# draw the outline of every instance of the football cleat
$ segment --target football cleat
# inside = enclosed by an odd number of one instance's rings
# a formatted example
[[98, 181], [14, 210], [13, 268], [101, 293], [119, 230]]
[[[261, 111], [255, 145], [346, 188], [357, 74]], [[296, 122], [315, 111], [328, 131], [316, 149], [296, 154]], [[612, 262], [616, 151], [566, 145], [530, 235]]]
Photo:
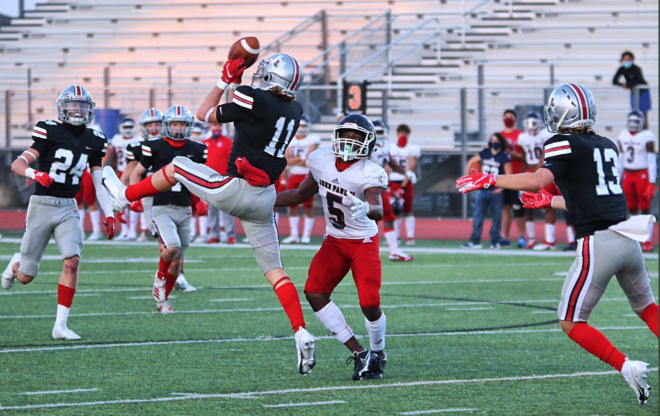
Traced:
[[129, 201], [125, 197], [126, 186], [120, 181], [112, 167], [106, 165], [102, 171], [102, 183], [105, 188], [112, 199], [113, 210], [116, 212], [122, 212], [129, 205]]
[[527, 242], [524, 236], [519, 237], [519, 238], [517, 242], [517, 247], [520, 248], [524, 248], [527, 246]]
[[652, 242], [651, 241], [647, 241], [642, 243], [642, 251], [645, 252], [650, 252], [654, 251], [654, 246]]
[[303, 236], [300, 241], [301, 244], [309, 244], [311, 241], [310, 237], [306, 236]]
[[545, 242], [542, 244], [536, 245], [533, 249], [533, 250], [540, 251], [555, 250], [556, 248], [556, 243], [551, 244], [546, 242]]
[[142, 232], [137, 239], [138, 242], [147, 242], [148, 240], [148, 238], [145, 232]]
[[184, 292], [184, 293], [197, 291], [197, 288], [189, 284], [189, 283], [186, 279], [183, 273], [181, 273], [177, 278], [176, 282], [175, 283], [175, 289], [179, 290]]
[[471, 242], [463, 243], [461, 247], [465, 249], [480, 249], [482, 248], [482, 244], [478, 243], [474, 243], [470, 241]]
[[206, 242], [208, 244], [213, 244], [220, 243], [220, 239], [216, 237], [211, 237], [213, 238], [209, 238]]
[[385, 367], [387, 362], [387, 354], [384, 352], [382, 352], [382, 357], [379, 353], [371, 352], [371, 360], [368, 373], [364, 378], [371, 379], [379, 379], [383, 378], [384, 372]]
[[501, 241], [500, 239], [500, 244], [502, 247], [506, 247], [511, 245], [511, 241], [510, 240], [502, 239]]
[[306, 329], [301, 327], [294, 335], [297, 351], [298, 370], [300, 374], [305, 375], [311, 373], [312, 369], [315, 365], [315, 339]]
[[5, 290], [9, 290], [12, 286], [15, 281], [16, 277], [14, 276], [13, 269], [14, 264], [20, 261], [20, 253], [14, 253], [8, 264], [4, 270], [2, 274], [2, 280], [1, 285]]
[[489, 248], [492, 249], [501, 249], [502, 245], [498, 242], [494, 243], [491, 243]]
[[282, 240], [282, 244], [293, 244], [300, 243], [299, 237], [295, 236], [290, 236]]
[[227, 244], [236, 244], [236, 238], [234, 237], [228, 237], [227, 240]]
[[93, 232], [87, 237], [86, 241], [96, 241], [101, 240], [101, 239], [104, 235], [103, 233], [96, 231], [98, 232]]
[[160, 303], [166, 301], [166, 288], [165, 290], [166, 283], [165, 279], [159, 278], [157, 271], [154, 275], [153, 295], [155, 300]]
[[628, 384], [634, 391], [639, 404], [644, 405], [646, 404], [650, 394], [650, 387], [647, 380], [648, 376], [648, 363], [640, 361], [635, 361], [626, 359], [622, 367], [621, 372]]
[[207, 240], [206, 236], [200, 235], [199, 235], [191, 242], [197, 244], [202, 244], [207, 242]]
[[362, 380], [367, 378], [367, 374], [369, 371], [370, 363], [372, 359], [372, 354], [369, 350], [365, 350], [361, 352], [353, 352], [353, 355], [346, 360], [346, 363], [349, 364], [352, 359], [354, 363], [354, 372], [352, 378], [354, 380]]
[[530, 239], [527, 244], [527, 249], [533, 249], [536, 244], [536, 240], [534, 239]]
[[73, 340], [77, 340], [81, 339], [81, 337], [66, 327], [54, 326], [52, 332], [52, 338], [55, 339]]
[[396, 252], [393, 252], [389, 254], [389, 260], [394, 261], [405, 262], [409, 262], [415, 259], [411, 256], [404, 253], [400, 251]]
[[167, 301], [162, 301], [164, 302], [158, 302], [156, 306], [157, 310], [162, 314], [170, 314], [174, 313], [174, 310], [171, 304]]

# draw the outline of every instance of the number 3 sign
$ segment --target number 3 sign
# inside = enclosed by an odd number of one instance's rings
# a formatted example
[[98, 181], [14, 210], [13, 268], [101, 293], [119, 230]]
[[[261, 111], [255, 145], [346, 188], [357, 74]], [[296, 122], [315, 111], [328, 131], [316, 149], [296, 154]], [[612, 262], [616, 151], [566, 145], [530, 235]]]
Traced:
[[367, 82], [346, 82], [345, 80], [343, 87], [343, 114], [354, 113], [366, 113], [367, 105]]

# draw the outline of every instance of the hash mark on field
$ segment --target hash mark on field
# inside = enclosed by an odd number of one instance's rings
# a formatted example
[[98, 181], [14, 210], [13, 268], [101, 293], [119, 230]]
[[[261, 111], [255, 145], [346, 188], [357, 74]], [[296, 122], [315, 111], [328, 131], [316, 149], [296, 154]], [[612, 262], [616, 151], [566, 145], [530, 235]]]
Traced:
[[418, 415], [433, 414], [444, 413], [465, 412], [469, 412], [478, 411], [478, 408], [455, 408], [451, 409], [437, 409], [417, 411], [411, 411], [398, 413], [401, 415], [406, 415], [404, 416], [413, 415]]
[[221, 299], [223, 298], [219, 298], [217, 299], [210, 299], [207, 301], [212, 302], [235, 302], [252, 301], [255, 299], [251, 298], [229, 298]]
[[492, 307], [475, 307], [471, 308], [447, 308], [447, 311], [475, 311], [486, 310], [490, 310], [495, 309]]
[[[40, 347], [20, 347], [16, 348], [0, 349], [0, 354], [48, 351], [58, 351], [87, 349], [154, 346], [171, 345], [202, 344], [256, 342], [289, 341], [295, 338], [292, 336], [261, 336], [263, 337], [247, 338], [213, 339], [153, 341], [120, 342], [101, 344], [87, 344]], [[549, 333], [562, 332], [561, 328], [550, 328], [546, 329], [508, 329], [441, 332], [417, 333], [387, 334], [387, 338], [433, 337], [448, 336], [491, 335], [521, 334], [536, 333]], [[611, 331], [624, 330], [648, 330], [647, 326], [617, 326], [613, 327], [602, 327], [598, 330], [607, 330]], [[316, 340], [326, 340], [335, 339], [335, 336], [315, 336]], [[356, 338], [362, 339], [367, 336], [355, 334]]]
[[341, 404], [345, 404], [345, 401], [337, 400], [331, 401], [310, 402], [296, 403], [285, 403], [273, 405], [263, 405], [263, 407], [268, 408], [277, 408], [294, 407], [311, 406], [326, 405]]
[[[107, 405], [164, 402], [203, 399], [230, 399], [302, 393], [306, 393], [373, 389], [394, 388], [464, 384], [497, 382], [526, 381], [596, 376], [606, 376], [618, 374], [617, 370], [597, 372], [586, 372], [524, 376], [514, 376], [494, 378], [435, 380], [380, 384], [355, 384], [308, 388], [299, 388], [279, 390], [245, 392], [241, 393], [193, 394], [189, 396], [161, 397], [143, 399], [122, 399], [105, 401], [75, 402], [52, 403], [17, 406], [0, 406], [0, 410], [20, 410], [50, 408], [96, 406]], [[657, 367], [648, 369], [650, 371], [658, 371]]]
[[91, 392], [98, 391], [101, 389], [97, 388], [93, 388], [89, 389], [82, 389], [60, 390], [44, 391], [26, 392], [18, 393], [16, 394], [27, 395], [36, 395], [59, 394], [72, 393], [87, 392]]

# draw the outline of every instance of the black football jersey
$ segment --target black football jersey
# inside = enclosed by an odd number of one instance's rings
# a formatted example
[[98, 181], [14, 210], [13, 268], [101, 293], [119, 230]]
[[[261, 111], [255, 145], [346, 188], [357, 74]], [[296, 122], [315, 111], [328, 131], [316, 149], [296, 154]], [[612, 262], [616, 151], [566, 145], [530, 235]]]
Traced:
[[[195, 162], [204, 164], [206, 161], [207, 149], [205, 144], [193, 141], [187, 139], [181, 147], [175, 147], [169, 143], [167, 139], [156, 139], [142, 142], [140, 163], [150, 171], [155, 172], [167, 165], [177, 156], [183, 156], [188, 158]], [[154, 195], [153, 205], [167, 205], [190, 206], [191, 200], [189, 191], [178, 182], [168, 191]]]
[[33, 143], [31, 147], [39, 152], [38, 165], [37, 170], [48, 173], [54, 181], [48, 189], [36, 183], [35, 195], [41, 195], [68, 198], [74, 197], [80, 189], [80, 179], [86, 167], [102, 166], [102, 159], [107, 149], [107, 140], [103, 133], [85, 126], [77, 126], [52, 120], [41, 120], [33, 128], [32, 135]]
[[232, 102], [218, 106], [216, 116], [219, 123], [234, 122], [236, 133], [228, 163], [227, 175], [239, 177], [234, 161], [239, 157], [244, 157], [254, 166], [263, 170], [268, 174], [271, 184], [275, 182], [286, 166], [285, 151], [298, 129], [300, 118], [303, 112], [302, 106], [295, 100], [287, 101], [267, 91], [247, 86], [240, 86], [233, 93]]
[[143, 140], [138, 141], [137, 140], [130, 142], [126, 149], [126, 153], [127, 163], [135, 162], [136, 161], [140, 161], [142, 157], [141, 147], [143, 143]]
[[592, 234], [596, 231], [602, 230], [625, 219], [627, 214], [627, 206], [619, 175], [618, 162], [618, 149], [614, 142], [607, 138], [591, 133], [589, 134], [557, 134], [545, 142], [544, 147], [545, 167], [553, 173], [555, 182], [564, 197], [568, 211], [567, 222], [575, 227], [577, 239]]

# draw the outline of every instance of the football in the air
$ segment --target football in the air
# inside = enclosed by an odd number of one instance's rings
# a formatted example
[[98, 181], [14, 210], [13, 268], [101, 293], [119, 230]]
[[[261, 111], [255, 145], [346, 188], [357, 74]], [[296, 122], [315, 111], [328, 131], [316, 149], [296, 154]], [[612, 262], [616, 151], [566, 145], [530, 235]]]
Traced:
[[243, 37], [232, 44], [232, 45], [229, 51], [228, 58], [230, 60], [243, 58], [248, 68], [255, 63], [260, 53], [260, 45], [259, 40], [255, 37]]

